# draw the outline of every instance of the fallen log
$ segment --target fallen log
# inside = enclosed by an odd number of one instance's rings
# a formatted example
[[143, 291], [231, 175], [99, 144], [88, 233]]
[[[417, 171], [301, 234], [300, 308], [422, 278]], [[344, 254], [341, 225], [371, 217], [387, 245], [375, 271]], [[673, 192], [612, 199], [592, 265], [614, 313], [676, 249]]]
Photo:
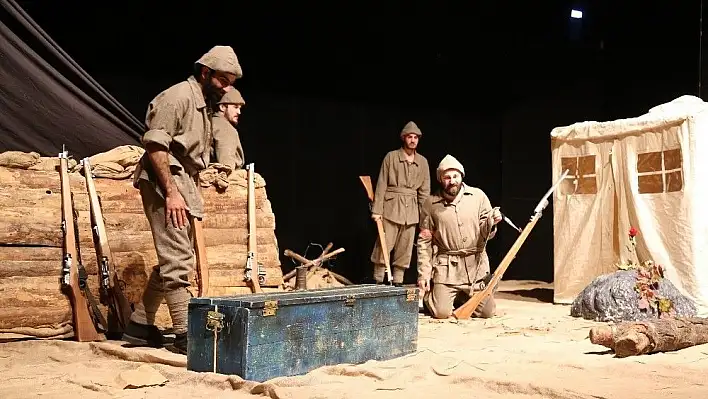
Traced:
[[626, 322], [610, 326], [592, 327], [589, 334], [590, 341], [594, 344], [601, 345], [613, 350], [618, 358], [661, 352], [674, 351], [697, 345], [708, 343], [708, 318], [667, 318], [648, 321], [632, 322]]

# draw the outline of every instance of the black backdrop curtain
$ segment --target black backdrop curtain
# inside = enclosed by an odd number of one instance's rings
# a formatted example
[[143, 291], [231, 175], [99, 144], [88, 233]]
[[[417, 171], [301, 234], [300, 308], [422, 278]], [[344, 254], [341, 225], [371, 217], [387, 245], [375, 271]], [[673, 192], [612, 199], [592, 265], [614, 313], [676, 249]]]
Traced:
[[38, 152], [45, 156], [54, 155], [61, 151], [63, 144], [74, 158], [89, 156], [124, 144], [138, 144], [143, 131], [143, 123], [130, 113], [94, 80], [67, 54], [12, 0], [0, 0], [0, 107], [0, 151], [14, 150]]

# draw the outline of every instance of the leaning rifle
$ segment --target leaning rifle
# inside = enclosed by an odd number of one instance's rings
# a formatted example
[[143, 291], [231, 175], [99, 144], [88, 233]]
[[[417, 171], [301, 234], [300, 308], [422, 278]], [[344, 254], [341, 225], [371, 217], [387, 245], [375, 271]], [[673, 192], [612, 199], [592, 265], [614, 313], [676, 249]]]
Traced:
[[549, 204], [548, 199], [567, 175], [570, 170], [566, 170], [561, 176], [552, 186], [547, 192], [535, 208], [530, 220], [520, 234], [492, 276], [489, 282], [484, 289], [476, 293], [465, 303], [455, 310], [452, 314], [456, 319], [469, 319], [482, 301], [492, 294], [505, 272], [539, 219], [541, 218], [542, 212]]
[[99, 274], [100, 300], [108, 309], [107, 334], [114, 335], [119, 338], [125, 330], [133, 309], [121, 286], [121, 282], [116, 272], [115, 265], [109, 244], [100, 201], [94, 182], [89, 158], [84, 158], [81, 162], [83, 167], [89, 202], [91, 224]]
[[[257, 260], [257, 237], [256, 216], [255, 193], [255, 167], [254, 163], [246, 164], [248, 183], [248, 190], [247, 194], [248, 202], [248, 249], [247, 260], [245, 269], [244, 278], [253, 293], [258, 293], [262, 292], [261, 285], [265, 283], [265, 274]], [[255, 269], [256, 276], [253, 275]]]
[[[72, 306], [73, 326], [76, 340], [81, 342], [94, 341], [103, 341], [105, 337], [97, 329], [91, 316], [88, 301], [92, 302], [94, 314], [97, 310], [87, 283], [87, 276], [80, 259], [78, 243], [78, 234], [68, 169], [68, 152], [64, 150], [58, 155], [61, 189], [61, 225], [63, 236], [63, 247], [62, 268], [60, 282], [62, 289], [69, 298]], [[99, 311], [96, 317], [103, 318]]]
[[[390, 264], [390, 250], [386, 244], [385, 231], [382, 220], [380, 218], [375, 220], [375, 222], [377, 229], [379, 244], [381, 248], [383, 260], [384, 260], [385, 272], [388, 279], [388, 284], [391, 285], [393, 281]], [[358, 176], [363, 185], [370, 203], [370, 207], [373, 207], [375, 193], [373, 187], [370, 176]]]

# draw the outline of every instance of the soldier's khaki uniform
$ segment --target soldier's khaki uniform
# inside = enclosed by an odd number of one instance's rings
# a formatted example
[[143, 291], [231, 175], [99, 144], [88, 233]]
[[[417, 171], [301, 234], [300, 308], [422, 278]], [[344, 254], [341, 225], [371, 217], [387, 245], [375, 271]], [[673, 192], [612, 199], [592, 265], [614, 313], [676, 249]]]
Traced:
[[[376, 185], [372, 213], [382, 215], [387, 247], [389, 251], [393, 250], [393, 255], [390, 259], [392, 271], [392, 284], [402, 284], [405, 271], [409, 266], [411, 260], [416, 227], [420, 219], [420, 208], [430, 193], [430, 172], [428, 163], [426, 158], [416, 152], [412, 163], [407, 162], [403, 148], [388, 152], [382, 163]], [[385, 264], [380, 244], [377, 239], [370, 258], [374, 265], [374, 279], [378, 282], [383, 282], [385, 271]], [[408, 122], [401, 132], [401, 136], [412, 133], [422, 136], [421, 130], [412, 122]]]
[[[460, 293], [465, 300], [475, 291], [483, 290], [483, 280], [490, 271], [489, 261], [485, 249], [485, 238], [490, 239], [496, 234], [496, 228], [492, 219], [493, 210], [488, 198], [482, 190], [468, 186], [463, 183], [458, 196], [453, 201], [448, 203], [441, 193], [431, 195], [424, 205], [421, 229], [431, 230], [432, 238], [418, 237], [417, 246], [419, 280], [432, 280], [433, 287], [424, 297], [424, 301], [434, 318], [448, 318], [454, 309], [454, 302]], [[474, 313], [476, 317], [493, 317], [496, 307], [492, 295], [480, 304]], [[464, 177], [464, 169], [458, 161], [448, 155], [438, 167], [438, 179], [445, 170], [453, 168], [461, 171]]]
[[[234, 170], [243, 168], [245, 158], [243, 149], [237, 129], [231, 122], [226, 119], [223, 112], [219, 111], [214, 116], [212, 122], [212, 128], [214, 143], [214, 150], [215, 160], [227, 169], [227, 174]], [[225, 94], [218, 104], [238, 104], [245, 105], [242, 95], [238, 90], [234, 89]]]
[[[148, 130], [141, 139], [144, 145], [155, 143], [168, 150], [170, 168], [175, 185], [184, 199], [191, 218], [202, 218], [204, 214], [204, 205], [196, 182], [199, 171], [206, 168], [210, 162], [211, 140], [211, 111], [207, 106], [201, 86], [193, 76], [184, 81], [176, 84], [157, 95], [149, 104], [146, 119]], [[190, 222], [181, 230], [166, 221], [165, 206], [165, 194], [146, 152], [143, 156], [135, 173], [134, 184], [140, 190], [145, 214], [150, 224], [158, 261], [149, 278], [148, 284], [142, 298], [142, 303], [137, 304], [130, 321], [153, 326], [156, 312], [163, 299], [167, 302], [175, 333], [185, 333], [187, 325], [187, 305], [191, 295], [187, 289], [190, 285], [189, 276], [193, 271], [195, 262]], [[215, 46], [197, 62], [212, 69], [234, 74], [238, 77], [242, 76], [241, 68], [231, 47]]]

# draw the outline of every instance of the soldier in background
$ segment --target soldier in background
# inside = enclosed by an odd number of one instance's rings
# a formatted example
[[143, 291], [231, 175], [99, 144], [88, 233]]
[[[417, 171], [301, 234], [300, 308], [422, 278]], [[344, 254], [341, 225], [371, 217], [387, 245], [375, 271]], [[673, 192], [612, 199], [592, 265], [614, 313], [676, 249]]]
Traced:
[[[485, 249], [487, 240], [493, 238], [496, 232], [496, 224], [502, 220], [502, 216], [498, 208], [492, 208], [489, 199], [481, 189], [466, 185], [462, 180], [465, 176], [464, 167], [452, 155], [447, 155], [440, 163], [437, 169], [437, 178], [441, 185], [441, 189], [426, 201], [423, 208], [420, 233], [417, 241], [418, 269], [418, 286], [425, 293], [423, 302], [434, 318], [444, 319], [450, 317], [454, 308], [454, 301], [459, 296], [469, 298], [474, 292], [483, 289], [484, 280], [490, 273], [489, 260]], [[493, 295], [483, 301], [474, 312], [475, 317], [489, 318], [495, 314], [496, 307]], [[433, 284], [431, 291], [431, 279]]]
[[[420, 209], [430, 193], [430, 172], [427, 159], [416, 151], [422, 132], [412, 120], [406, 124], [400, 133], [400, 137], [403, 143], [401, 148], [391, 151], [384, 157], [376, 184], [372, 214], [372, 220], [382, 219], [386, 238], [387, 249], [394, 252], [391, 258], [392, 284], [402, 286], [405, 271], [409, 266], [412, 256], [416, 227], [420, 219]], [[374, 266], [373, 277], [378, 284], [383, 282], [386, 268], [380, 242], [377, 239], [371, 257]]]
[[219, 110], [215, 115], [212, 121], [212, 127], [214, 142], [214, 160], [220, 164], [227, 176], [234, 170], [241, 169], [244, 164], [244, 154], [238, 131], [236, 128], [241, 112], [241, 107], [246, 104], [240, 92], [234, 88], [225, 94], [218, 103]]

